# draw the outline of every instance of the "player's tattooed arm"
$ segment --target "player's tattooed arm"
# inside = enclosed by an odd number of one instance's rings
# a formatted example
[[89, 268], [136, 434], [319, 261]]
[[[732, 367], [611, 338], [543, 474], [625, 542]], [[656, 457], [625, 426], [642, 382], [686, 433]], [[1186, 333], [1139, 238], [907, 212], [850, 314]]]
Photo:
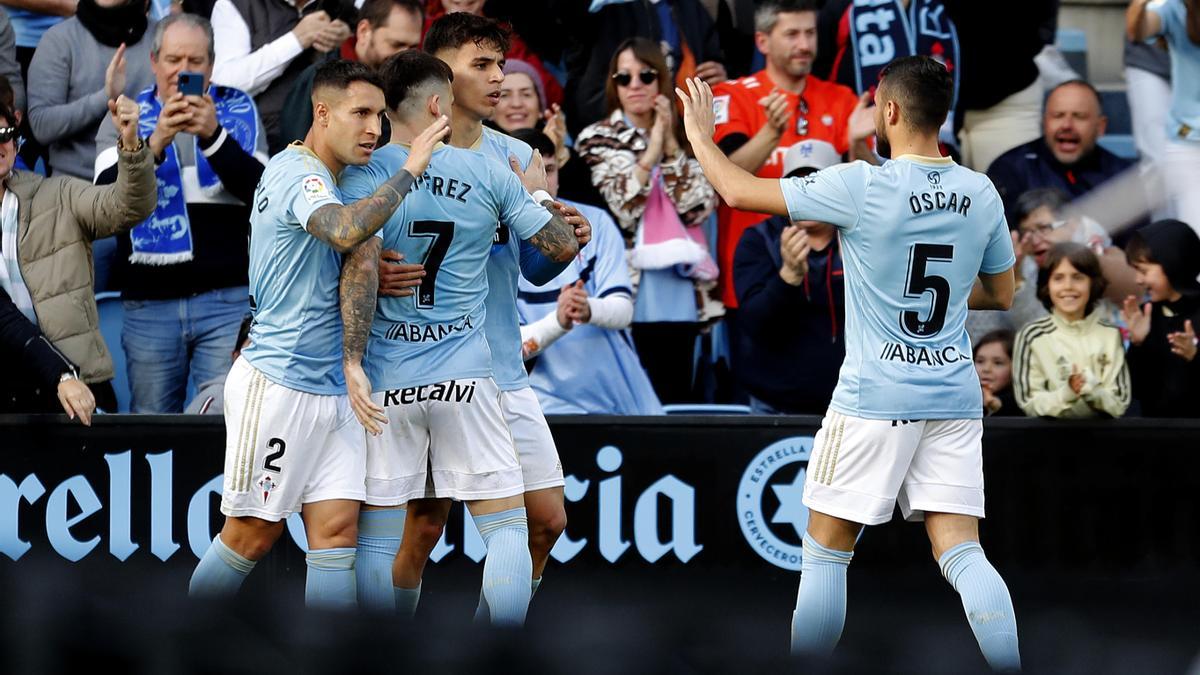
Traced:
[[542, 254], [553, 261], [561, 263], [568, 262], [578, 254], [580, 245], [573, 225], [567, 222], [566, 218], [557, 210], [553, 206], [553, 202], [544, 200], [543, 205], [551, 212], [552, 218], [544, 227], [528, 239], [529, 243], [536, 247]]
[[370, 196], [347, 205], [328, 204], [317, 209], [309, 218], [307, 228], [309, 233], [327, 243], [340, 253], [347, 253], [376, 233], [393, 214], [415, 181], [414, 176], [402, 169], [387, 180]]
[[339, 292], [343, 324], [344, 364], [361, 364], [376, 307], [379, 268], [382, 240], [377, 237], [371, 237], [357, 247], [344, 259]]

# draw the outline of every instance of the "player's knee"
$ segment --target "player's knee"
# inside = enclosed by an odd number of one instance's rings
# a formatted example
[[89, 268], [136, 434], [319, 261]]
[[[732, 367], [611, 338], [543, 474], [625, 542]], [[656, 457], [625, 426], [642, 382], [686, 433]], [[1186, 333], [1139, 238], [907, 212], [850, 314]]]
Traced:
[[564, 508], [560, 506], [557, 508], [535, 514], [530, 518], [529, 525], [531, 539], [546, 540], [553, 544], [565, 530], [567, 523], [567, 516]]
[[357, 514], [352, 514], [347, 513], [334, 516], [323, 520], [308, 533], [310, 547], [318, 549], [348, 547], [356, 546], [357, 534]]
[[427, 555], [436, 546], [444, 531], [445, 521], [437, 518], [423, 518], [407, 525], [404, 535], [405, 548], [409, 548], [409, 538], [412, 537], [411, 544], [414, 549]]

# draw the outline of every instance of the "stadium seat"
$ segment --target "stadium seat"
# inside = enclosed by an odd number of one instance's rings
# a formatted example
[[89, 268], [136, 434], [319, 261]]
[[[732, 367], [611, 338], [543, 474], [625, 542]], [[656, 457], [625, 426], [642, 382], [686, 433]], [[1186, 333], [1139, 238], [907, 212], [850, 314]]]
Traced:
[[127, 379], [126, 360], [121, 340], [123, 317], [123, 306], [120, 292], [103, 292], [96, 295], [96, 300], [99, 312], [100, 328], [102, 336], [112, 356], [115, 374], [112, 382], [118, 402], [118, 412], [127, 413], [130, 409], [130, 392]]
[[1097, 142], [1100, 146], [1121, 157], [1132, 160], [1136, 160], [1140, 157], [1132, 134], [1114, 134], [1110, 133], [1101, 137]]
[[1056, 35], [1055, 46], [1063, 55], [1069, 65], [1084, 79], [1088, 79], [1087, 44], [1087, 35], [1084, 30], [1071, 28], [1058, 28]]
[[664, 412], [669, 415], [747, 415], [752, 414], [751, 408], [745, 405], [727, 404], [686, 403], [682, 404], [668, 404], [663, 406]]
[[1132, 130], [1132, 118], [1126, 89], [1121, 86], [1112, 88], [1102, 87], [1100, 91], [1104, 113], [1107, 118], [1107, 134], [1130, 134]]

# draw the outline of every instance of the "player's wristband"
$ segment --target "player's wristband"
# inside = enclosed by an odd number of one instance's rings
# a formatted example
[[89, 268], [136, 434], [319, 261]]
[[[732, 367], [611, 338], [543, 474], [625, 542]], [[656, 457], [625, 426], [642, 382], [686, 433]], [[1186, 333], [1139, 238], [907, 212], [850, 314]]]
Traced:
[[553, 198], [547, 191], [539, 189], [532, 193], [532, 197], [537, 203], [541, 204], [547, 201], [553, 202], [555, 200]]
[[383, 184], [393, 190], [402, 201], [412, 187], [416, 180], [412, 174], [406, 169], [402, 168], [399, 172]]

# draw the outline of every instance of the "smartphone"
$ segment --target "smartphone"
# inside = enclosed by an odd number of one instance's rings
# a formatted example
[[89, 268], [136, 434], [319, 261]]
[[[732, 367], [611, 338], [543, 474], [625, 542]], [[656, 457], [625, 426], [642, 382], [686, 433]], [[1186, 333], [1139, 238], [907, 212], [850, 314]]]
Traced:
[[204, 96], [204, 77], [202, 73], [184, 71], [179, 74], [177, 83], [179, 92], [186, 96]]

